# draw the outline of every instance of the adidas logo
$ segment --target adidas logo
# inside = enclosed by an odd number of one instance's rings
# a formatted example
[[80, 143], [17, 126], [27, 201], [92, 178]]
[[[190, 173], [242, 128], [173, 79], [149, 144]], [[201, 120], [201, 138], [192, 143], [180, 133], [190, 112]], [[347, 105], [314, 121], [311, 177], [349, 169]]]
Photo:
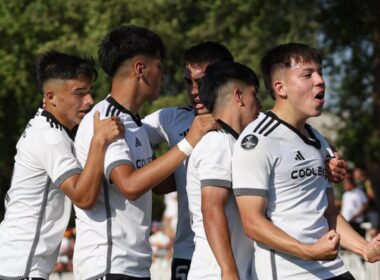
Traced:
[[185, 137], [187, 134], [189, 130], [190, 129], [186, 129], [186, 130], [182, 132], [179, 134], [180, 136]]
[[295, 158], [295, 160], [305, 160], [305, 159], [301, 153], [300, 151], [297, 151]]
[[142, 145], [138, 138], [136, 138], [135, 143], [135, 147], [141, 147]]

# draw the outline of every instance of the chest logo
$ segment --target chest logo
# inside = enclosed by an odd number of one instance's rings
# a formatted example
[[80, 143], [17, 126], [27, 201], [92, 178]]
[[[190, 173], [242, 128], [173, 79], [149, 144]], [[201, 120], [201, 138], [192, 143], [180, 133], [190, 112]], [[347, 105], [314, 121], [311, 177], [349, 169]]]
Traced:
[[300, 161], [305, 160], [304, 156], [302, 155], [300, 151], [297, 151], [295, 158], [295, 160]]
[[249, 134], [242, 139], [241, 143], [241, 147], [246, 150], [249, 150], [255, 148], [258, 142], [258, 138], [254, 135], [253, 134]]
[[141, 147], [142, 145], [138, 138], [136, 137], [135, 143], [135, 147]]

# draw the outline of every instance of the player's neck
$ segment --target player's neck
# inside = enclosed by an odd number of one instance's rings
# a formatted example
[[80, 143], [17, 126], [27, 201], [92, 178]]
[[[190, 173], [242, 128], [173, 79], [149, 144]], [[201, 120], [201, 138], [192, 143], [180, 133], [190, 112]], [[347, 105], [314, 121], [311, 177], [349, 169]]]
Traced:
[[283, 107], [275, 105], [272, 109], [271, 111], [281, 119], [295, 128], [307, 137], [310, 137], [309, 133], [305, 127], [306, 121], [308, 118], [304, 116], [301, 116], [298, 114], [293, 110], [287, 109]]
[[139, 110], [145, 100], [138, 94], [136, 85], [130, 81], [126, 80], [118, 79], [112, 81], [111, 96], [122, 106], [135, 115]]
[[221, 120], [234, 130], [236, 132], [239, 134], [243, 131], [244, 127], [244, 126], [241, 119], [237, 116], [237, 114], [226, 111], [220, 111], [222, 112], [213, 113], [213, 117], [214, 115], [215, 119], [219, 119]]

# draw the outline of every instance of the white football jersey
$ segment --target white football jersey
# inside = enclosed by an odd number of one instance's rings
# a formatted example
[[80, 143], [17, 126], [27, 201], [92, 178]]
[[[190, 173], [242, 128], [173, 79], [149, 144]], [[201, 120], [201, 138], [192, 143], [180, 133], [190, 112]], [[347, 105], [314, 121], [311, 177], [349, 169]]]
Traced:
[[206, 134], [196, 146], [193, 151], [189, 159], [187, 175], [187, 190], [189, 202], [190, 215], [192, 219], [192, 228], [195, 234], [195, 246], [194, 257], [191, 264], [188, 279], [221, 279], [221, 270], [209, 244], [208, 244], [203, 222], [203, 217], [201, 207], [201, 188], [207, 186], [218, 188], [225, 188], [230, 190], [230, 195], [224, 209], [227, 220], [230, 233], [231, 244], [239, 274], [241, 280], [252, 280], [251, 269], [254, 252], [253, 241], [246, 236], [243, 230], [240, 217], [232, 190], [231, 157], [232, 159], [233, 146], [238, 136], [236, 132], [225, 123], [220, 122], [222, 129], [217, 131], [212, 131]]
[[[330, 156], [329, 145], [319, 133], [308, 125], [305, 126], [312, 138], [307, 138], [296, 129], [280, 119], [273, 112], [261, 113], [259, 117], [245, 128], [235, 145], [232, 164], [234, 196], [261, 196], [267, 199], [266, 217], [275, 225], [302, 243], [313, 243], [329, 231], [329, 226], [324, 214], [328, 204], [326, 191], [332, 191], [326, 175], [325, 160]], [[255, 266], [258, 279], [325, 279], [342, 274], [347, 271], [339, 257], [332, 261], [305, 261], [298, 258], [269, 248], [256, 242]]]
[[39, 277], [47, 279], [55, 264], [59, 250], [59, 246], [70, 217], [71, 207], [71, 202], [60, 189], [60, 185], [71, 176], [80, 174], [82, 170], [74, 154], [74, 143], [70, 137], [71, 133], [56, 120], [53, 115], [40, 109], [35, 116], [27, 125], [17, 144], [17, 151], [10, 189], [6, 195], [6, 214], [0, 226], [0, 279], [22, 279], [26, 277]]
[[121, 165], [130, 165], [137, 169], [152, 161], [152, 152], [147, 134], [141, 123], [140, 119], [132, 114], [109, 95], [105, 100], [98, 103], [84, 118], [79, 127], [75, 142], [78, 160], [84, 165], [86, 160], [93, 131], [93, 116], [95, 111], [99, 111], [102, 118], [113, 116], [118, 116], [123, 124], [125, 132], [124, 137], [110, 144], [106, 151], [104, 166], [105, 178], [95, 206], [92, 210], [83, 210], [75, 207], [76, 215], [77, 234], [74, 255], [74, 273], [75, 279], [96, 279], [110, 273], [139, 277], [150, 277], [151, 249], [149, 242], [149, 238], [151, 222], [152, 202], [151, 190], [147, 192], [134, 201], [127, 199], [111, 181], [109, 177], [112, 170]]
[[[147, 116], [142, 120], [144, 127], [145, 127], [152, 145], [156, 145], [166, 141], [169, 144], [170, 148], [174, 146], [185, 137], [191, 125], [194, 118], [194, 110], [190, 107], [169, 108], [165, 108], [157, 111]], [[178, 218], [176, 234], [176, 238], [173, 247], [173, 258], [187, 259], [191, 260], [194, 249], [194, 241], [193, 243], [194, 234], [191, 229], [190, 224], [188, 206], [188, 202], [186, 190], [186, 177], [187, 161], [185, 161], [175, 170], [175, 178], [178, 195]]]

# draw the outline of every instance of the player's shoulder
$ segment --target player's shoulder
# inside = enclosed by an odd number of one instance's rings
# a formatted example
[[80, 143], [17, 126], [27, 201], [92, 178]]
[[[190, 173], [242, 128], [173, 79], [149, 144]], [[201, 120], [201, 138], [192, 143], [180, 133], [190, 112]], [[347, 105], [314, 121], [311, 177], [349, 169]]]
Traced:
[[269, 112], [264, 113], [260, 113], [258, 117], [253, 121], [249, 124], [246, 127], [240, 135], [237, 142], [244, 149], [252, 149], [260, 143], [260, 145], [270, 145], [270, 141], [276, 138], [280, 135], [280, 126], [281, 122], [273, 115]]
[[46, 147], [46, 145], [55, 145], [63, 143], [69, 143], [73, 138], [73, 133], [62, 125], [52, 114], [44, 110], [38, 110], [34, 118], [29, 121], [23, 134], [21, 137], [27, 139], [28, 145], [34, 149], [37, 149], [37, 147]]
[[268, 112], [264, 112], [260, 113], [258, 117], [247, 126], [244, 130], [242, 134], [247, 133], [253, 133], [259, 137], [264, 138], [275, 138], [282, 134], [281, 130], [283, 129], [281, 125], [281, 120], [274, 114], [270, 111], [266, 111]]
[[201, 139], [198, 143], [195, 148], [199, 151], [215, 151], [213, 152], [221, 151], [226, 152], [228, 147], [233, 146], [233, 145], [235, 141], [231, 135], [222, 129], [217, 129], [219, 130], [213, 130], [206, 133]]

